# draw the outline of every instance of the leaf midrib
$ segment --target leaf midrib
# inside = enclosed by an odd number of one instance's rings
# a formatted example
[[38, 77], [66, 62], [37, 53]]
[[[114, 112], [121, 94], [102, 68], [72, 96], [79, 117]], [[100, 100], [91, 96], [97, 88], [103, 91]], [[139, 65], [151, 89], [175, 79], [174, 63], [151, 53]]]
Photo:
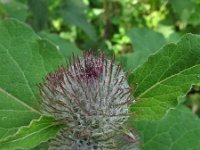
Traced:
[[[50, 125], [43, 128], [32, 133], [22, 137], [9, 141], [5, 142], [2, 143], [5, 144], [6, 144], [14, 142], [23, 140], [29, 137], [42, 131], [47, 129], [56, 125], [57, 124], [50, 124]], [[49, 124], [47, 123], [42, 123], [45, 124]], [[17, 136], [17, 135], [16, 134], [16, 136]]]
[[148, 92], [152, 90], [152, 89], [160, 84], [165, 81], [173, 77], [182, 73], [183, 72], [196, 67], [199, 66], [200, 66], [200, 64], [196, 64], [198, 65], [195, 65], [191, 67], [184, 69], [181, 71], [166, 78], [158, 82], [155, 82], [157, 83], [153, 85], [142, 93], [138, 96], [138, 98], [142, 98], [142, 96], [143, 96]]
[[22, 105], [28, 109], [40, 115], [42, 114], [37, 110], [32, 107], [31, 107], [25, 103], [21, 100], [16, 97], [3, 89], [0, 87], [0, 92], [1, 92], [5, 94], [9, 97], [13, 99], [11, 100], [14, 100], [18, 103]]
[[37, 100], [37, 99], [34, 93], [33, 92], [32, 88], [30, 86], [25, 74], [24, 73], [20, 65], [19, 64], [10, 53], [8, 49], [9, 48], [7, 48], [3, 45], [1, 43], [1, 45], [7, 52], [8, 56], [10, 56], [10, 57], [13, 62], [18, 68], [20, 72], [21, 72], [27, 86], [35, 100]]

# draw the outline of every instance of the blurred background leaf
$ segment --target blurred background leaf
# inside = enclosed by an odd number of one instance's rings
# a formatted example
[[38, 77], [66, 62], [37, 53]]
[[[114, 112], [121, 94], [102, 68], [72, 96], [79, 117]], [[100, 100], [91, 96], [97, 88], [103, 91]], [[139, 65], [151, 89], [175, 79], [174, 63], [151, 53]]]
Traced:
[[16, 1], [0, 1], [0, 11], [1, 17], [5, 17], [7, 18], [12, 17], [10, 18], [15, 18], [21, 21], [25, 21], [28, 16], [28, 6], [26, 4]]
[[31, 15], [33, 18], [31, 23], [33, 28], [36, 30], [40, 30], [39, 31], [43, 29], [47, 24], [48, 14], [48, 0], [28, 0], [28, 3], [29, 9], [32, 15]]
[[179, 22], [183, 27], [188, 24], [194, 25], [195, 26], [199, 24], [200, 24], [200, 13], [199, 15], [198, 11], [200, 8], [199, 2], [200, 3], [198, 0], [169, 0], [169, 4], [171, 4], [172, 9], [176, 16], [179, 20], [181, 22]]
[[88, 21], [85, 12], [84, 14], [86, 7], [82, 1], [78, 1], [70, 0], [65, 1], [63, 0], [61, 4], [62, 6], [61, 10], [61, 14], [65, 22], [73, 24], [80, 28], [89, 36], [91, 40], [96, 41], [97, 39], [97, 37], [95, 29]]
[[146, 28], [134, 28], [128, 32], [128, 36], [129, 36], [132, 42], [132, 44], [134, 48], [134, 52], [131, 54], [127, 54], [127, 67], [135, 70], [139, 65], [143, 64], [148, 57], [149, 56], [161, 48], [165, 43], [166, 45], [166, 40], [162, 34]]

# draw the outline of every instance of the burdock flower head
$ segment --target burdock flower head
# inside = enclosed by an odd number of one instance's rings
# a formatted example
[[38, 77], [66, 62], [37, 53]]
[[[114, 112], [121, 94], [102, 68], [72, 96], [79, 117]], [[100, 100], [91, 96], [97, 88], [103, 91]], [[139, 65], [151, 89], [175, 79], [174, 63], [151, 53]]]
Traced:
[[50, 74], [47, 78], [44, 84], [41, 85], [40, 89], [42, 97], [42, 111], [47, 114], [52, 116], [61, 123], [66, 124], [66, 127], [59, 132], [56, 138], [51, 141], [50, 145], [50, 149], [90, 149], [111, 149], [116, 147], [112, 137], [116, 134], [119, 129], [128, 118], [128, 106], [133, 100], [131, 97], [131, 90], [126, 80], [126, 76], [122, 70], [122, 66], [113, 64], [115, 59], [109, 60], [104, 57], [104, 52], [94, 56], [91, 51], [82, 54], [84, 56], [75, 58], [73, 54], [70, 64], [66, 67], [61, 67], [55, 72]]

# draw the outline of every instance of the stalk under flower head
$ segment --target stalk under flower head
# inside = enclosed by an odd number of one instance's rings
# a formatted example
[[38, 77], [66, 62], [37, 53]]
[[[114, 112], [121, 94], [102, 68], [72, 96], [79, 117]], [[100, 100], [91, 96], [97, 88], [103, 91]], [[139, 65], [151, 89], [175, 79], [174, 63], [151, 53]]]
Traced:
[[68, 127], [59, 132], [55, 140], [52, 140], [50, 148], [55, 149], [75, 149], [79, 149], [79, 147], [87, 149], [101, 149], [115, 147], [111, 138], [115, 135], [118, 130], [128, 118], [128, 105], [133, 101], [131, 97], [131, 90], [126, 80], [126, 76], [122, 70], [122, 65], [114, 65], [114, 57], [111, 61], [104, 57], [104, 53], [94, 56], [90, 50], [89, 52], [83, 53], [83, 56], [75, 58], [74, 54], [71, 59], [71, 64], [66, 67], [61, 67], [55, 72], [50, 74], [47, 78], [44, 84], [41, 85], [40, 89], [42, 97], [42, 111], [46, 114], [50, 115], [62, 123], [66, 124]]

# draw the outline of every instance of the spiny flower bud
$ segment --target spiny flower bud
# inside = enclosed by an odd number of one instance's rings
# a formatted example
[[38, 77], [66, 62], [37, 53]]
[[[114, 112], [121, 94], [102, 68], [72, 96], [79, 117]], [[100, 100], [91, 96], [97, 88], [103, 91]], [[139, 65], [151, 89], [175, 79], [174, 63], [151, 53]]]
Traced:
[[40, 89], [42, 97], [42, 110], [44, 113], [52, 116], [59, 121], [67, 125], [68, 126], [60, 131], [55, 139], [51, 141], [50, 149], [90, 149], [99, 149], [114, 148], [115, 145], [112, 139], [118, 129], [128, 118], [128, 105], [133, 101], [131, 97], [131, 90], [126, 80], [126, 76], [122, 70], [122, 65], [114, 65], [114, 58], [111, 60], [107, 60], [102, 53], [96, 56], [93, 55], [91, 51], [82, 54], [84, 56], [75, 58], [73, 54], [70, 65], [66, 67], [61, 67], [55, 72], [50, 74], [47, 78], [44, 84], [40, 85]]

